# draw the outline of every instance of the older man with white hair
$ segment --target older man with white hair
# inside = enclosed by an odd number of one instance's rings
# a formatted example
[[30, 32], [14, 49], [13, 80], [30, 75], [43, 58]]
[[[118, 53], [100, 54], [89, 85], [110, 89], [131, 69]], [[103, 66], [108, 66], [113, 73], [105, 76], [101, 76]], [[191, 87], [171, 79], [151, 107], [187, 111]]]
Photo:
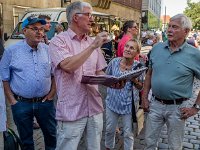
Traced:
[[[193, 47], [186, 42], [186, 38], [190, 31], [192, 27], [192, 23], [188, 17], [182, 14], [178, 14], [170, 18], [167, 30], [167, 34], [168, 40], [164, 42], [156, 44], [151, 51], [149, 62], [149, 68], [145, 78], [142, 101], [142, 104], [144, 111], [148, 112], [146, 121], [145, 138], [146, 145], [144, 150], [154, 150], [156, 149], [160, 133], [163, 125], [166, 124], [168, 129], [168, 139], [169, 145], [168, 149], [173, 150], [182, 150], [182, 145], [184, 134], [185, 120], [190, 117], [196, 114], [200, 109], [200, 91], [193, 107], [189, 107], [189, 103], [188, 99], [192, 96], [192, 90], [194, 79], [194, 77], [200, 79], [200, 52], [197, 48]], [[148, 100], [148, 94], [151, 88], [153, 94], [151, 104]]]

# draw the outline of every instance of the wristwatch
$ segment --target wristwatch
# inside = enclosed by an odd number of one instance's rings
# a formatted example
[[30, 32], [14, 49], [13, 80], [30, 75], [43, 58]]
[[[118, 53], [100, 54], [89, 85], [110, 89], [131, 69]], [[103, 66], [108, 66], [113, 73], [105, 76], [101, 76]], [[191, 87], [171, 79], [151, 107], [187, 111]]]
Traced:
[[198, 110], [200, 110], [200, 104], [195, 104], [192, 106]]

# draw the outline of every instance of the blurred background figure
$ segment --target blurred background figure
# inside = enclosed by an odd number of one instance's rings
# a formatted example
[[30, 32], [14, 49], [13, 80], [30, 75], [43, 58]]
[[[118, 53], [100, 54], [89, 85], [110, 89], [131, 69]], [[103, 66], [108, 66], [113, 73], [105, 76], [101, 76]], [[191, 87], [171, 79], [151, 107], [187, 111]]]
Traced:
[[193, 34], [189, 34], [188, 38], [187, 39], [187, 43], [197, 48], [198, 48], [198, 44], [196, 40], [194, 39], [196, 38], [191, 35]]
[[52, 26], [50, 20], [51, 22], [51, 17], [47, 15], [39, 15], [39, 17], [37, 18], [44, 19], [46, 21], [46, 25], [44, 25], [45, 35], [44, 33], [43, 42], [48, 45], [50, 44], [48, 43], [50, 43], [48, 39], [47, 32], [50, 31], [51, 27]]
[[138, 28], [137, 23], [133, 20], [128, 20], [130, 21], [126, 21], [123, 26], [122, 29], [123, 32], [123, 36], [121, 40], [120, 40], [118, 44], [117, 57], [122, 57], [123, 55], [124, 47], [126, 43], [126, 42], [135, 37], [138, 35]]
[[113, 39], [114, 49], [115, 55], [116, 55], [119, 41], [120, 39], [119, 40], [120, 31], [118, 30], [114, 30], [114, 41]]
[[64, 31], [64, 29], [62, 25], [62, 23], [61, 25], [60, 23], [56, 25], [55, 28], [55, 32], [58, 34]]

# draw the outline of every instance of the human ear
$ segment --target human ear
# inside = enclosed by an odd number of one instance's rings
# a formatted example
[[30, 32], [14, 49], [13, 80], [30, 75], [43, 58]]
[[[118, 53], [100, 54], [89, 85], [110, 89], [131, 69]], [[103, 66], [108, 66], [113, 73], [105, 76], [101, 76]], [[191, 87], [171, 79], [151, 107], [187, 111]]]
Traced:
[[74, 15], [73, 18], [73, 19], [76, 23], [78, 20], [78, 15]]

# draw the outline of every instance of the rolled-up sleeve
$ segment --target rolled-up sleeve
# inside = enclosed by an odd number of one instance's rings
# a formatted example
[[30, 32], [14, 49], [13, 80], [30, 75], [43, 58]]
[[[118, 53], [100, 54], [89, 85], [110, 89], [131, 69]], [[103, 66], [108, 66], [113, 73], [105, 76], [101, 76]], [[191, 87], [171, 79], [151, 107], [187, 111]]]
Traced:
[[49, 52], [53, 66], [57, 67], [61, 61], [62, 61], [68, 57], [70, 57], [74, 55], [71, 53], [69, 48], [66, 42], [67, 41], [65, 41], [60, 37], [56, 37], [53, 39], [52, 40], [49, 46]]
[[98, 53], [98, 57], [96, 70], [99, 71], [104, 69], [107, 65], [107, 64], [103, 55], [100, 48], [97, 49]]

